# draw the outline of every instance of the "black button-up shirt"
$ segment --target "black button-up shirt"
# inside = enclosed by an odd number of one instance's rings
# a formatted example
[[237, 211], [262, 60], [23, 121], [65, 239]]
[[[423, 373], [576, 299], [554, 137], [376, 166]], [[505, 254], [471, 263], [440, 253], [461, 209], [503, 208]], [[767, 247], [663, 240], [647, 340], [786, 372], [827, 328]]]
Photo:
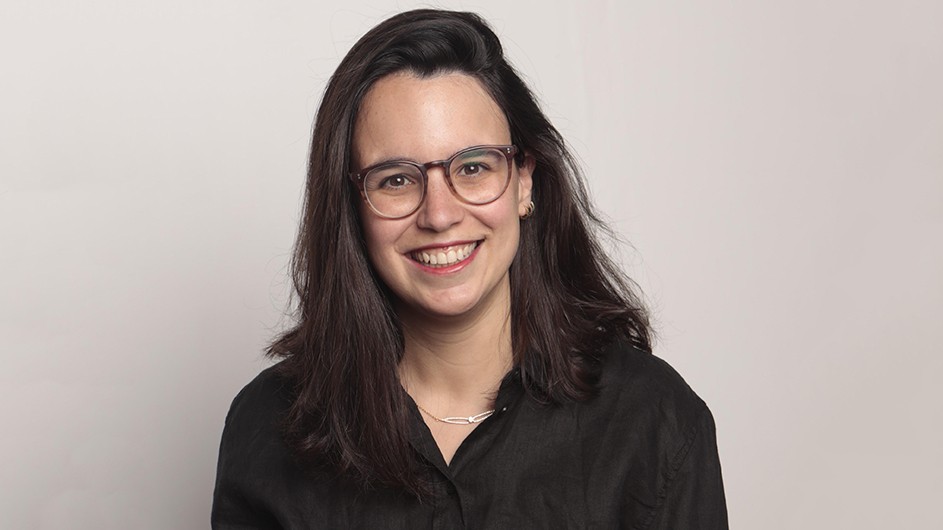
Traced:
[[557, 405], [540, 404], [526, 395], [514, 371], [504, 380], [496, 400], [496, 413], [472, 430], [447, 466], [418, 410], [413, 406], [413, 446], [430, 467], [437, 494], [421, 503], [395, 490], [381, 490], [365, 494], [345, 486], [327, 473], [315, 474], [299, 469], [279, 435], [276, 420], [289, 403], [284, 383], [268, 368], [240, 392], [229, 411], [221, 443], [212, 515], [214, 529], [278, 528], [295, 529], [327, 528], [490, 529], [542, 528], [727, 529], [726, 509], [712, 416], [706, 406], [671, 367], [657, 357], [622, 344], [614, 344], [604, 356], [598, 396], [587, 401]]

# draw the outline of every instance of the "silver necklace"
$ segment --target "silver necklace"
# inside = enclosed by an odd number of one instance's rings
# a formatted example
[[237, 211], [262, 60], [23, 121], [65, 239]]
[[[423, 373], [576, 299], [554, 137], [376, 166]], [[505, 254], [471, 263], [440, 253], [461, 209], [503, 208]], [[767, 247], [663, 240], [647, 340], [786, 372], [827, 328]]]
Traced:
[[438, 422], [454, 425], [470, 425], [480, 423], [492, 415], [496, 411], [493, 409], [489, 410], [478, 414], [466, 417], [445, 417], [441, 418], [436, 416], [421, 406], [417, 404], [417, 408]]

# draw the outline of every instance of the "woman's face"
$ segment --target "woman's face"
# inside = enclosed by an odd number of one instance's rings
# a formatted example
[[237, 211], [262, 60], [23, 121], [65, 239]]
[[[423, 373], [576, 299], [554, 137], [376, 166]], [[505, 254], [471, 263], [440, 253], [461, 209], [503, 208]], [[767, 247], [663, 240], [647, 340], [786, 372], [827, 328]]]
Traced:
[[[485, 311], [507, 311], [509, 306], [508, 270], [518, 248], [520, 219], [530, 198], [533, 160], [529, 157], [522, 168], [513, 163], [510, 183], [503, 195], [487, 205], [472, 205], [461, 202], [449, 189], [442, 167], [429, 168], [426, 195], [418, 210], [403, 219], [381, 218], [362, 201], [360, 211], [368, 255], [379, 276], [398, 298], [398, 309], [428, 316], [456, 316]], [[478, 81], [467, 75], [455, 73], [426, 78], [403, 73], [388, 76], [375, 83], [364, 99], [356, 124], [353, 139], [353, 163], [357, 170], [388, 160], [407, 160], [419, 163], [447, 159], [464, 148], [480, 145], [507, 145], [511, 143], [508, 125], [504, 114]], [[429, 265], [431, 256], [446, 264]]]

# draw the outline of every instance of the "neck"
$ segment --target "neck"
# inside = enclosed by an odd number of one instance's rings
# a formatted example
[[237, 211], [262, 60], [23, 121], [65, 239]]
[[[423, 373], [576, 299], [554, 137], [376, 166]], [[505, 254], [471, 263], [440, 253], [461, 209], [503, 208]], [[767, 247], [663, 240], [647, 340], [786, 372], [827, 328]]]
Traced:
[[405, 352], [399, 367], [400, 377], [404, 386], [417, 402], [428, 408], [433, 407], [440, 411], [456, 406], [463, 408], [458, 414], [466, 414], [465, 407], [483, 407], [491, 403], [505, 374], [511, 369], [513, 361], [509, 304], [497, 304], [497, 308], [459, 317], [438, 318], [401, 311], [399, 315], [404, 330]]

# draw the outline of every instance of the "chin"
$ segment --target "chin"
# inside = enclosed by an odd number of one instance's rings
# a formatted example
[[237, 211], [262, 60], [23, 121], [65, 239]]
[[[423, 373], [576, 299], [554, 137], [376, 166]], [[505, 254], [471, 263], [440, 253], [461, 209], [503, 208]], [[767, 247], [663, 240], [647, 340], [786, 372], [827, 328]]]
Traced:
[[478, 305], [477, 303], [469, 301], [452, 301], [447, 303], [437, 300], [430, 301], [432, 302], [410, 305], [413, 311], [420, 314], [438, 318], [447, 318], [460, 317], [473, 312]]

